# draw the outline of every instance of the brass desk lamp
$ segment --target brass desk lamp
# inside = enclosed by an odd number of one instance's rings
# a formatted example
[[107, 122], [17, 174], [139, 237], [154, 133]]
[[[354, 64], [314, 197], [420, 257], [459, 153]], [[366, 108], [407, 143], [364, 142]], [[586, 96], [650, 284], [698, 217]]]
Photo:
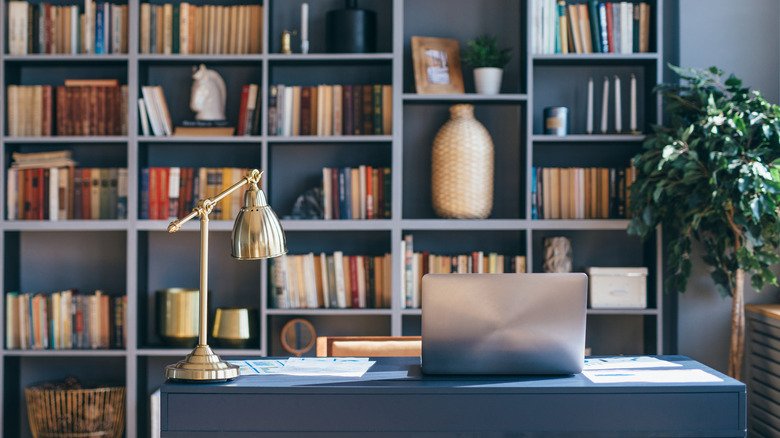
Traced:
[[268, 204], [264, 194], [258, 187], [263, 172], [256, 169], [249, 172], [244, 178], [216, 196], [200, 200], [196, 208], [188, 215], [171, 223], [167, 230], [172, 233], [178, 231], [183, 224], [196, 217], [200, 217], [201, 246], [200, 251], [200, 319], [198, 344], [190, 354], [176, 364], [167, 366], [165, 372], [166, 379], [203, 382], [231, 380], [239, 375], [238, 367], [222, 360], [207, 344], [207, 324], [208, 310], [207, 306], [208, 248], [208, 216], [218, 202], [245, 184], [251, 185], [244, 195], [244, 204], [235, 221], [232, 234], [232, 257], [241, 260], [254, 260], [281, 256], [287, 252], [285, 235], [278, 217]]

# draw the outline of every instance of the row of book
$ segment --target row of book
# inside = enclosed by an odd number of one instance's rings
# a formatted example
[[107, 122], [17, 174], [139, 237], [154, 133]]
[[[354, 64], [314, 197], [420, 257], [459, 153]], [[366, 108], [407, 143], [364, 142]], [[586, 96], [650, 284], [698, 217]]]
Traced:
[[263, 10], [261, 5], [194, 5], [186, 2], [175, 4], [168, 3], [162, 4], [140, 3], [140, 53], [145, 54], [257, 54], [262, 52], [262, 20]]
[[564, 0], [535, 0], [533, 4], [534, 42], [534, 54], [571, 53], [645, 53], [649, 51], [650, 28], [650, 5], [645, 2], [634, 3], [629, 1], [613, 2], [601, 2], [597, 0], [588, 0], [583, 3], [568, 3]]
[[332, 254], [321, 253], [317, 256], [313, 253], [282, 256], [271, 261], [270, 272], [270, 307], [275, 308], [389, 308], [391, 304], [391, 254], [378, 256], [356, 255], [346, 255], [341, 251], [336, 251]]
[[391, 215], [391, 169], [386, 167], [381, 168], [363, 165], [353, 168], [323, 168], [323, 203], [324, 219], [388, 219]]
[[475, 251], [464, 254], [432, 254], [428, 251], [415, 251], [413, 235], [407, 233], [401, 242], [400, 252], [402, 259], [402, 275], [400, 297], [406, 308], [419, 308], [421, 304], [420, 298], [422, 276], [428, 273], [521, 273], [526, 272], [526, 257], [522, 255], [504, 255], [493, 252]]
[[5, 310], [6, 316], [6, 349], [93, 349], [126, 348], [126, 295], [114, 296], [108, 295], [99, 290], [91, 294], [79, 294], [76, 289], [46, 293], [26, 293], [10, 292], [6, 294]]
[[342, 135], [390, 135], [392, 131], [392, 85], [372, 84], [374, 85], [326, 85], [310, 86], [288, 85], [273, 85], [269, 88], [268, 111], [268, 131], [270, 135], [290, 136], [309, 135], [325, 136]]
[[86, 0], [83, 5], [54, 5], [48, 2], [34, 4], [24, 0], [13, 0], [8, 2], [8, 50], [11, 55], [22, 55], [31, 53], [48, 54], [107, 54], [128, 53], [128, 5]]
[[551, 168], [533, 167], [532, 172], [532, 219], [607, 219], [624, 218], [628, 217], [629, 195], [630, 186], [634, 176], [633, 167], [621, 168]]
[[[172, 167], [147, 167], [141, 169], [140, 188], [140, 219], [159, 220], [166, 220], [179, 218], [188, 214], [196, 207], [199, 200], [215, 196], [228, 188], [245, 176], [251, 169], [241, 168], [210, 168]], [[237, 190], [214, 206], [209, 217], [213, 220], [230, 220], [236, 216], [243, 205], [244, 190]]]
[[8, 169], [7, 190], [7, 199], [8, 220], [47, 220], [52, 221], [78, 219], [127, 219], [127, 168], [92, 168], [52, 167], [50, 168]]
[[53, 93], [51, 85], [33, 85], [29, 86], [11, 85], [7, 86], [7, 108], [8, 132], [10, 136], [51, 136], [55, 134], [65, 136], [127, 135], [127, 87], [113, 80], [66, 80], [64, 86], [57, 86]]

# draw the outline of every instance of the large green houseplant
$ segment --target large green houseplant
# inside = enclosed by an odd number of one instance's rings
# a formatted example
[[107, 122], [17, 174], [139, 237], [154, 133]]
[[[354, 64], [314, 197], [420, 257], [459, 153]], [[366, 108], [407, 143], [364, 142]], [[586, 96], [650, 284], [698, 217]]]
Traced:
[[759, 292], [765, 284], [777, 284], [776, 277], [768, 267], [780, 261], [777, 253], [780, 237], [780, 108], [769, 103], [758, 93], [742, 87], [742, 81], [732, 76], [722, 81], [723, 72], [714, 67], [704, 70], [686, 69], [670, 66], [682, 80], [680, 85], [663, 84], [656, 88], [663, 94], [670, 119], [666, 125], [656, 127], [645, 143], [643, 151], [635, 158], [636, 178], [630, 189], [631, 218], [628, 232], [646, 237], [661, 223], [667, 248], [666, 254], [669, 273], [665, 281], [666, 290], [685, 291], [692, 267], [692, 238], [702, 243], [703, 262], [711, 268], [711, 276], [721, 293], [732, 298], [729, 374], [740, 380], [744, 345], [744, 280], [746, 273], [751, 276], [751, 286]]

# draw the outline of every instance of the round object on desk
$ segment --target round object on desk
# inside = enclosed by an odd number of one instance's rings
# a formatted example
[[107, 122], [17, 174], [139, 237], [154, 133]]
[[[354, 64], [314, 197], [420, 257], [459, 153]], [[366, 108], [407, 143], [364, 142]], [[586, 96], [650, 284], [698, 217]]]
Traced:
[[313, 325], [309, 321], [302, 318], [296, 318], [287, 322], [283, 327], [281, 333], [281, 341], [285, 350], [298, 357], [301, 356], [313, 348], [316, 337], [316, 332]]

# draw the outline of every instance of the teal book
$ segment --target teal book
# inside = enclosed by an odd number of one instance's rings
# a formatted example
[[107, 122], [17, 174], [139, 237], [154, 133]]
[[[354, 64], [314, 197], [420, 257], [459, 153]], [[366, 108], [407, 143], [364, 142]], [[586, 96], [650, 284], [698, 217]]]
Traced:
[[173, 5], [172, 33], [172, 53], [176, 54], [180, 53], [180, 5], [177, 3]]
[[601, 53], [603, 50], [601, 37], [601, 33], [599, 27], [598, 0], [589, 0], [589, 7], [590, 23], [592, 43], [593, 53]]

